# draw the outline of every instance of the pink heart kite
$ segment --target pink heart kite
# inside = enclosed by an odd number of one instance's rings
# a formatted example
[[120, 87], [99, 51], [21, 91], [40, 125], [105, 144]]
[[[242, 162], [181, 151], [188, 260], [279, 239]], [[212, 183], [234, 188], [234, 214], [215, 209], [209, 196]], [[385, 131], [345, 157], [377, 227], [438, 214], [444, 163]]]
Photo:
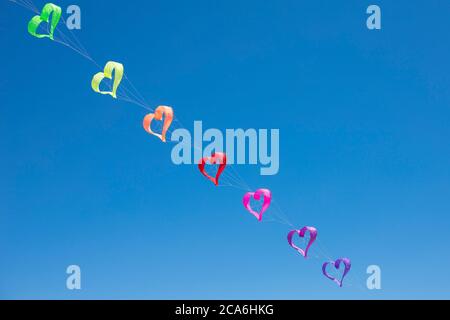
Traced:
[[[244, 195], [243, 200], [243, 204], [246, 209], [260, 221], [262, 220], [263, 213], [267, 210], [270, 205], [272, 196], [270, 190], [266, 189], [259, 189], [255, 192], [249, 192]], [[261, 209], [258, 213], [252, 209], [250, 205], [250, 200], [252, 197], [256, 200], [260, 200], [261, 199], [261, 195], [263, 195], [263, 204]]]
[[[316, 239], [317, 235], [317, 229], [313, 227], [303, 227], [302, 229], [298, 230], [294, 230], [290, 232], [289, 233], [287, 237], [288, 242], [290, 246], [297, 250], [303, 257], [307, 258], [308, 251], [311, 246]], [[304, 238], [307, 231], [309, 232], [310, 236], [308, 243], [305, 248], [306, 249], [303, 249], [297, 246], [293, 243], [293, 236], [298, 233], [299, 237]]]

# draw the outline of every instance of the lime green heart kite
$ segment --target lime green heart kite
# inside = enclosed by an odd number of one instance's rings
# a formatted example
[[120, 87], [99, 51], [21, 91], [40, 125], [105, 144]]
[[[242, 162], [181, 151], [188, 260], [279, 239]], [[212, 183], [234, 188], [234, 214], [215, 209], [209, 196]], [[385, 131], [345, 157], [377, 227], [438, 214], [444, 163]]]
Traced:
[[[61, 7], [51, 3], [47, 3], [43, 8], [41, 14], [35, 16], [29, 21], [28, 28], [28, 32], [33, 36], [40, 38], [49, 38], [54, 41], [53, 35], [61, 17], [62, 12]], [[50, 24], [49, 34], [37, 34], [37, 30], [40, 24], [43, 22], [49, 23], [50, 14], [52, 17]]]
[[[92, 89], [96, 92], [102, 94], [110, 94], [113, 98], [117, 98], [116, 93], [120, 83], [123, 77], [124, 69], [123, 65], [120, 63], [109, 61], [105, 66], [104, 71], [96, 74], [94, 76], [91, 83]], [[109, 79], [113, 79], [113, 71], [114, 73], [114, 77], [112, 91], [100, 91], [100, 84], [105, 78]]]

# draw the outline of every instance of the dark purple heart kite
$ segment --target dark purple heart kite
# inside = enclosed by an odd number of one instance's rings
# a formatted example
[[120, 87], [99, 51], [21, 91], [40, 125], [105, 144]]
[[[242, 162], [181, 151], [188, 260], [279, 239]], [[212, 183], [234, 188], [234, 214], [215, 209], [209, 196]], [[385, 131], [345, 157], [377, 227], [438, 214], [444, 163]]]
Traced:
[[[322, 267], [322, 271], [325, 276], [339, 285], [339, 287], [342, 287], [344, 278], [350, 270], [351, 268], [351, 263], [350, 259], [346, 258], [340, 258], [334, 261], [325, 262]], [[344, 270], [340, 280], [328, 274], [327, 270], [327, 266], [329, 265], [333, 265], [336, 269], [340, 269], [341, 262], [344, 266]]]

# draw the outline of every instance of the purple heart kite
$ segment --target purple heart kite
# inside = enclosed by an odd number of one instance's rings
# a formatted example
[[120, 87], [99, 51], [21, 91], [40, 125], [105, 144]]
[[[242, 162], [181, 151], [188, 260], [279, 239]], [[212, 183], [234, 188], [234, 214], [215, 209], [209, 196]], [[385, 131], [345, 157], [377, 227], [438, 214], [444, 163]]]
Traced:
[[[313, 227], [303, 227], [302, 229], [298, 230], [294, 230], [288, 233], [287, 239], [290, 246], [297, 250], [303, 257], [307, 258], [308, 251], [311, 246], [316, 239], [317, 235], [317, 229]], [[305, 249], [303, 249], [297, 246], [293, 243], [293, 236], [298, 233], [299, 237], [304, 238], [307, 231], [309, 232], [310, 236], [310, 238], [307, 245], [306, 245]]]
[[[350, 270], [351, 268], [351, 263], [350, 259], [346, 258], [340, 258], [334, 261], [325, 262], [322, 267], [322, 271], [325, 276], [339, 285], [339, 287], [342, 287], [344, 278]], [[326, 270], [326, 269], [328, 265], [333, 265], [338, 270], [342, 262], [344, 266], [344, 270], [341, 279], [339, 280], [334, 277], [329, 275]]]

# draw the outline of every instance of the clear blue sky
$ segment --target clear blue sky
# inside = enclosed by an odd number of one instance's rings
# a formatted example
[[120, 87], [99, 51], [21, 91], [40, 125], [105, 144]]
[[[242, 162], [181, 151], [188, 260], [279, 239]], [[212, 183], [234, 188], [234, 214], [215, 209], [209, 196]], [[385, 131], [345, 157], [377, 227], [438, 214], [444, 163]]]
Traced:
[[[46, 39], [38, 40], [27, 34], [26, 26], [33, 13], [7, 1], [0, 0], [2, 19], [0, 23], [2, 74], [0, 78], [0, 298], [290, 298], [450, 298], [449, 254], [450, 234], [450, 162], [449, 26], [450, 4], [446, 1], [236, 1], [85, 1], [75, 1], [82, 9], [82, 31], [73, 31], [100, 66], [110, 59], [124, 63], [127, 74], [149, 105], [172, 105], [181, 121], [190, 129], [194, 120], [202, 120], [206, 128], [279, 128], [281, 137], [280, 174], [270, 177], [259, 176], [259, 167], [241, 166], [234, 168], [252, 188], [270, 187], [276, 201], [295, 226], [312, 225], [319, 229], [320, 244], [332, 257], [349, 256], [354, 264], [345, 287], [340, 289], [320, 274], [321, 259], [302, 260], [289, 248], [285, 239], [289, 226], [275, 223], [259, 223], [241, 207], [242, 191], [235, 188], [214, 188], [191, 166], [174, 167], [170, 159], [170, 147], [147, 135], [140, 125], [146, 111], [135, 105], [93, 93], [89, 81], [99, 68], [72, 50]], [[366, 267], [372, 263], [381, 266], [383, 290], [376, 292], [365, 290]], [[382, 31], [370, 31], [365, 27], [366, 7], [374, 2], [382, 7]], [[82, 270], [82, 291], [72, 292], [65, 288], [67, 265], [78, 264]], [[57, 1], [64, 9], [74, 1]], [[44, 2], [33, 1], [40, 9]]]

